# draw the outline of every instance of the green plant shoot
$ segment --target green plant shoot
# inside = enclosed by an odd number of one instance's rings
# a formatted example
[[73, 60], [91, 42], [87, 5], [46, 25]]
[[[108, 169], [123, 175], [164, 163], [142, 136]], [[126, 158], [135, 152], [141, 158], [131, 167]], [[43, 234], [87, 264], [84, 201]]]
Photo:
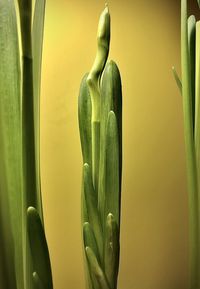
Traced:
[[122, 166], [122, 97], [121, 80], [119, 70], [114, 61], [107, 61], [109, 51], [110, 37], [110, 14], [107, 4], [100, 17], [97, 35], [97, 51], [93, 66], [90, 71], [83, 77], [80, 88], [78, 108], [80, 136], [81, 142], [83, 161], [83, 177], [81, 198], [82, 206], [82, 220], [84, 259], [87, 289], [116, 289], [119, 265], [120, 229], [121, 178]]
[[[190, 245], [190, 280], [189, 289], [200, 289], [200, 207], [200, 201], [199, 203], [200, 195], [200, 110], [199, 95], [200, 79], [199, 75], [200, 63], [200, 21], [196, 22], [194, 15], [188, 16], [187, 0], [181, 0], [181, 58], [182, 80], [180, 80], [174, 68], [173, 69], [175, 79], [182, 95], [183, 105], [184, 128], [185, 142], [187, 173], [189, 204], [189, 215]], [[197, 1], [199, 6], [200, 1]]]

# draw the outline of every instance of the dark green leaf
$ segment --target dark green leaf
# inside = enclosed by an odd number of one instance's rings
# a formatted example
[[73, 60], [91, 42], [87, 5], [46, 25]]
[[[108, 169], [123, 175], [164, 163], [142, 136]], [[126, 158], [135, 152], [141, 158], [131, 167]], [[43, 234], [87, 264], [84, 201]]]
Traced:
[[35, 208], [31, 207], [29, 207], [27, 211], [27, 223], [29, 239], [32, 256], [33, 262], [34, 271], [36, 271], [39, 276], [44, 287], [44, 289], [53, 289], [52, 276], [51, 271], [51, 267], [48, 248], [45, 235], [44, 229], [39, 215]]
[[44, 289], [42, 282], [40, 278], [37, 273], [38, 272], [34, 272], [33, 275], [33, 277], [34, 289]]

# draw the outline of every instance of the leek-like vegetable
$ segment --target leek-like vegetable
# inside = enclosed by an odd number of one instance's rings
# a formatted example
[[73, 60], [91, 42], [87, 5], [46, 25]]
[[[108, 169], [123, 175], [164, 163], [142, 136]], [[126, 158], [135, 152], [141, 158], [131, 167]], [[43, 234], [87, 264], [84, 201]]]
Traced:
[[[175, 79], [182, 94], [183, 98], [184, 133], [185, 137], [185, 147], [186, 153], [187, 173], [189, 200], [189, 218], [190, 240], [190, 282], [189, 289], [200, 289], [200, 210], [200, 201], [199, 203], [200, 195], [200, 104], [199, 100], [200, 94], [200, 76], [199, 72], [200, 66], [200, 21], [196, 22], [195, 17], [192, 15], [188, 17], [187, 4], [187, 0], [181, 0], [181, 57], [182, 79], [181, 82], [175, 70], [173, 70]], [[200, 6], [200, 1], [197, 0], [197, 1]]]
[[83, 236], [84, 258], [86, 277], [86, 285], [87, 289], [116, 289], [119, 264], [119, 243], [120, 221], [121, 183], [122, 157], [122, 101], [121, 80], [119, 71], [116, 64], [112, 60], [106, 63], [109, 51], [110, 35], [110, 16], [107, 4], [100, 17], [97, 36], [97, 53], [94, 63], [90, 72], [83, 77], [80, 88], [78, 109], [79, 113], [79, 124], [83, 161], [82, 205], [82, 218]]
[[[0, 57], [1, 61], [0, 70], [0, 152], [1, 156], [0, 167], [0, 288], [13, 289], [28, 289], [39, 288], [46, 289], [52, 288], [52, 281], [49, 258], [43, 226], [43, 220], [40, 184], [39, 141], [39, 103], [43, 33], [45, 5], [45, 0], [35, 0], [34, 13], [32, 12], [32, 0], [18, 0], [18, 7], [13, 0], [2, 0], [0, 3]], [[20, 21], [20, 30], [16, 19], [16, 10], [19, 9]], [[21, 42], [22, 52], [19, 48], [18, 37], [21, 32]]]

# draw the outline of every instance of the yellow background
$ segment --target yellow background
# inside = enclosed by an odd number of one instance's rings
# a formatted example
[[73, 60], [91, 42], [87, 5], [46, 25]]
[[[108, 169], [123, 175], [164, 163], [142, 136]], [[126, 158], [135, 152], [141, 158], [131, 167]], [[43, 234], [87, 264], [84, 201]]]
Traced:
[[[119, 289], [186, 289], [188, 282], [188, 211], [184, 147], [182, 101], [171, 72], [171, 66], [175, 65], [180, 74], [180, 1], [146, 0], [108, 0], [111, 16], [111, 37], [110, 58], [118, 63], [122, 77], [123, 91], [123, 174], [121, 240], [121, 258], [119, 278]], [[80, 197], [82, 161], [79, 137], [77, 111], [77, 100], [81, 78], [91, 67], [96, 53], [96, 33], [99, 15], [104, 7], [104, 0], [47, 0], [44, 41], [41, 107], [41, 156], [43, 201], [45, 216], [46, 230], [51, 258], [55, 289], [81, 289], [85, 286], [84, 281], [81, 242], [80, 211]]]

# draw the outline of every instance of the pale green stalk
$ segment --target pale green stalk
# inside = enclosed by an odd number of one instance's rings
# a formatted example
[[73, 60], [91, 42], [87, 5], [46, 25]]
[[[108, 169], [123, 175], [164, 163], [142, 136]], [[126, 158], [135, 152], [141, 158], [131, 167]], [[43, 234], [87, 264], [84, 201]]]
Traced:
[[200, 141], [199, 132], [199, 86], [199, 52], [200, 49], [199, 44], [199, 25], [196, 21], [194, 16], [192, 15], [188, 18], [187, 11], [187, 0], [181, 0], [181, 56], [182, 78], [181, 82], [175, 70], [173, 70], [175, 78], [183, 97], [183, 110], [184, 124], [185, 146], [186, 154], [187, 176], [188, 185], [189, 205], [189, 216], [190, 246], [190, 280], [189, 289], [200, 289], [200, 219], [200, 206], [199, 199], [200, 201], [199, 190], [200, 179], [199, 166], [199, 139]]
[[122, 127], [121, 120], [122, 99], [120, 74], [116, 64], [112, 60], [106, 64], [109, 50], [110, 34], [110, 17], [107, 5], [101, 15], [98, 30], [98, 44], [96, 57], [91, 71], [82, 79], [79, 96], [79, 124], [83, 161], [83, 178], [81, 199], [82, 205], [82, 220], [84, 255], [84, 259], [86, 278], [86, 289], [116, 289], [119, 263], [119, 243], [120, 221], [121, 181], [122, 157], [122, 135], [121, 131]]
[[[38, 207], [37, 201], [36, 182], [36, 174], [35, 151], [35, 139], [34, 116], [33, 88], [33, 71], [32, 48], [32, 39], [31, 35], [32, 31], [32, 0], [19, 0], [20, 21], [21, 25], [22, 54], [22, 135], [22, 148], [23, 170], [23, 189], [25, 193], [25, 198], [23, 206], [24, 210], [24, 215], [25, 227], [26, 225], [26, 210], [28, 206]], [[26, 246], [24, 247], [25, 263], [24, 269], [25, 273], [25, 286], [29, 288], [33, 288], [32, 276], [33, 268], [32, 260], [29, 245], [26, 230], [25, 233], [25, 242]]]
[[87, 83], [88, 85], [92, 103], [92, 168], [94, 187], [97, 194], [98, 191], [98, 175], [99, 169], [100, 147], [100, 78], [104, 68], [108, 55], [109, 51], [110, 35], [110, 16], [107, 5], [100, 17], [98, 29], [97, 40], [97, 44], [98, 42], [96, 57], [94, 63], [90, 72], [87, 78]]
[[35, 5], [32, 32], [32, 40], [33, 62], [33, 78], [34, 92], [33, 90], [34, 98], [34, 116], [35, 142], [35, 146], [36, 180], [36, 187], [37, 195], [38, 211], [41, 217], [43, 223], [43, 215], [42, 204], [41, 191], [40, 168], [40, 90], [41, 80], [42, 58], [43, 37], [44, 29], [44, 24], [45, 12], [46, 0], [36, 0]]
[[189, 210], [190, 218], [189, 222], [190, 228], [190, 289], [195, 289], [199, 288], [200, 284], [199, 263], [199, 235], [198, 212], [198, 190], [197, 175], [196, 166], [195, 149], [194, 142], [193, 123], [192, 96], [192, 86], [190, 76], [190, 64], [188, 44], [187, 6], [187, 0], [182, 0], [181, 3], [181, 55], [182, 77], [182, 87], [183, 103], [184, 125], [185, 143], [186, 151], [187, 173], [189, 196]]

